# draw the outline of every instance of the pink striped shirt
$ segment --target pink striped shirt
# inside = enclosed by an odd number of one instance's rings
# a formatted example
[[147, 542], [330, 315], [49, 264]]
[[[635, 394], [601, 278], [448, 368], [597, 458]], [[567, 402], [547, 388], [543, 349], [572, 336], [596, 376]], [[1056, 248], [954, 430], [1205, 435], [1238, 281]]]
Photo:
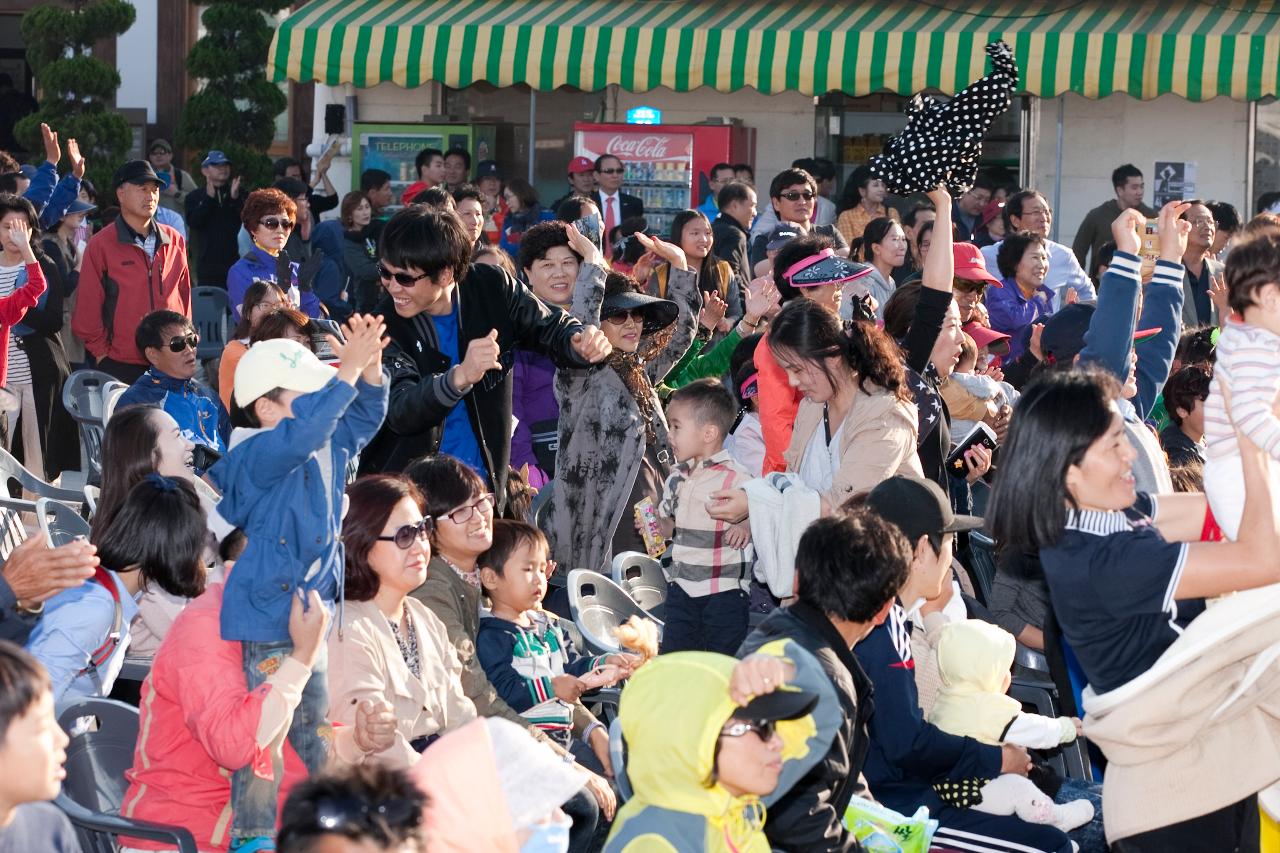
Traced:
[[[1236, 430], [1242, 432], [1273, 458], [1280, 459], [1280, 419], [1276, 416], [1275, 407], [1280, 390], [1280, 335], [1233, 319], [1227, 323], [1219, 338], [1214, 376], [1205, 406], [1205, 436], [1209, 460], [1227, 458], [1238, 453]], [[1231, 392], [1231, 409], [1229, 418], [1222, 393], [1224, 387]]]

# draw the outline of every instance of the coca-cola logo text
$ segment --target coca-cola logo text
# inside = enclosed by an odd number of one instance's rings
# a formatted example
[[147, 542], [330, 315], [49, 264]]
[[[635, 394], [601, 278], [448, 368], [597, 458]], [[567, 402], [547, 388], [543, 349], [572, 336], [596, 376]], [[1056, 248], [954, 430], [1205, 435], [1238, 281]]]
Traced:
[[636, 160], [660, 160], [668, 157], [668, 147], [671, 142], [670, 137], [666, 136], [651, 135], [640, 137], [625, 137], [618, 134], [609, 139], [605, 149], [605, 154]]

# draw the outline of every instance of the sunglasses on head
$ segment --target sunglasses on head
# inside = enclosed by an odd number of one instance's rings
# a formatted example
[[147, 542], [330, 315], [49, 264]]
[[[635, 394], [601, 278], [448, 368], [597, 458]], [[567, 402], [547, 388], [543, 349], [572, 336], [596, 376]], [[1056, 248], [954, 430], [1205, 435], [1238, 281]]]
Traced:
[[260, 226], [270, 230], [291, 230], [294, 225], [293, 221], [284, 217], [266, 217], [260, 220]]
[[176, 336], [171, 338], [167, 344], [167, 348], [174, 353], [181, 353], [188, 349], [197, 350], [200, 337], [195, 332], [182, 336]]
[[398, 284], [403, 287], [411, 287], [418, 281], [429, 277], [426, 273], [414, 276], [404, 272], [390, 272], [380, 261], [377, 265], [377, 271], [379, 276], [382, 281], [394, 280]]
[[792, 202], [798, 201], [802, 199], [806, 201], [811, 201], [817, 196], [814, 192], [809, 190], [801, 191], [793, 191], [780, 192], [779, 197]]
[[643, 325], [645, 318], [645, 312], [641, 309], [633, 309], [609, 315], [603, 319], [610, 324], [620, 326], [625, 324], [628, 320], [632, 320], [639, 324]]
[[421, 522], [415, 525], [404, 525], [400, 527], [390, 536], [376, 536], [377, 541], [392, 541], [400, 550], [408, 550], [415, 541], [427, 542], [434, 531], [434, 519], [426, 516]]
[[387, 799], [375, 805], [351, 794], [340, 794], [318, 799], [315, 806], [315, 828], [328, 832], [361, 831], [386, 828], [394, 830], [402, 830], [421, 825], [421, 809], [415, 807], [415, 803], [402, 799]]
[[625, 170], [622, 168], [613, 168], [609, 169], [602, 169], [598, 170], [599, 174], [613, 175], [624, 174]]
[[776, 721], [770, 720], [760, 720], [750, 721], [733, 719], [721, 730], [721, 737], [741, 737], [753, 731], [764, 743], [770, 741], [776, 732]]

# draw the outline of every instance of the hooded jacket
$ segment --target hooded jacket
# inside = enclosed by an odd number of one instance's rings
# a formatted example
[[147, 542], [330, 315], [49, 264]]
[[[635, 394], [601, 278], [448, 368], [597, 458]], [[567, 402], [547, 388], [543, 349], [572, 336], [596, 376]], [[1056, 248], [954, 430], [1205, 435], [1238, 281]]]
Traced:
[[937, 667], [942, 683], [929, 714], [929, 721], [947, 733], [970, 736], [986, 744], [1000, 744], [1008, 727], [1021, 712], [1021, 703], [1005, 694], [1005, 685], [1016, 650], [1016, 642], [1013, 636], [998, 626], [977, 620], [965, 620], [949, 624], [943, 628], [936, 646]]
[[682, 853], [768, 853], [770, 846], [763, 831], [767, 805], [781, 797], [826, 754], [839, 725], [840, 707], [829, 680], [815, 658], [794, 642], [784, 640], [765, 645], [758, 651], [790, 660], [797, 670], [791, 686], [819, 695], [819, 701], [810, 715], [778, 723], [777, 731], [783, 740], [782, 769], [775, 790], [764, 798], [735, 797], [718, 783], [706, 784], [712, 773], [720, 730], [736, 709], [727, 689], [736, 660], [727, 656], [704, 652], [673, 652], [639, 670], [624, 689], [618, 713], [628, 748], [627, 772], [635, 795], [619, 810], [604, 853], [648, 853], [652, 851], [678, 851]]

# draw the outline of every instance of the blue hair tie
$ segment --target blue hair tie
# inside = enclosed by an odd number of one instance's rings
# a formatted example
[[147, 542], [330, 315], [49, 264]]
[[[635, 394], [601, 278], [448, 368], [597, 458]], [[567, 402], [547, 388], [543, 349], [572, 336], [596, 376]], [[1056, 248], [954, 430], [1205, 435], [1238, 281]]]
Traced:
[[176, 481], [172, 478], [161, 475], [155, 472], [151, 472], [146, 476], [146, 480], [156, 487], [160, 491], [167, 493], [177, 491], [179, 487]]

